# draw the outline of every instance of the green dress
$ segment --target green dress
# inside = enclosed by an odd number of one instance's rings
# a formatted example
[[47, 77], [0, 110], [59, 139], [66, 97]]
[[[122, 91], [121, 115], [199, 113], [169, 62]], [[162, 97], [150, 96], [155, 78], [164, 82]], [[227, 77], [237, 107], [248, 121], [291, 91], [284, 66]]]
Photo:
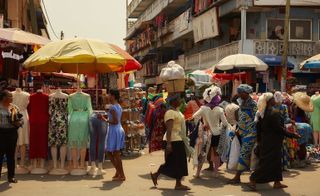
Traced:
[[320, 132], [320, 96], [314, 95], [311, 97], [312, 103], [313, 101], [314, 110], [311, 114], [311, 123], [314, 131], [319, 132]]
[[68, 146], [71, 148], [78, 148], [78, 149], [87, 147], [89, 135], [89, 118], [93, 111], [92, 110], [91, 99], [90, 95], [81, 92], [77, 93], [76, 93], [69, 96], [68, 103], [69, 123], [68, 130]]

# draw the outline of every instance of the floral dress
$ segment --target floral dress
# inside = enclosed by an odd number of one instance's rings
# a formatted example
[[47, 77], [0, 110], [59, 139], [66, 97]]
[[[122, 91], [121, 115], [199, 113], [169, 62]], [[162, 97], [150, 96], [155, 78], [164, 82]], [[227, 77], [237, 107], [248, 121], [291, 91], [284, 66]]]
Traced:
[[49, 146], [58, 146], [65, 145], [67, 144], [67, 140], [68, 120], [68, 99], [66, 98], [58, 98], [50, 97], [49, 102], [49, 113], [50, 117], [49, 126], [49, 131], [48, 140]]

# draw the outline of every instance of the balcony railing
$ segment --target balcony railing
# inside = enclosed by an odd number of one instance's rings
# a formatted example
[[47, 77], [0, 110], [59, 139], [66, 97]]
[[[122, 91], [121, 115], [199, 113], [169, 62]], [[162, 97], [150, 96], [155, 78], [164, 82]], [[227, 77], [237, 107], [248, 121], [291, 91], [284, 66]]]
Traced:
[[212, 67], [216, 63], [226, 56], [239, 53], [239, 42], [237, 41], [225, 45], [214, 48], [195, 54], [186, 57], [185, 60], [185, 68], [186, 70], [205, 69]]
[[[281, 55], [283, 54], [284, 42], [279, 40], [253, 40], [253, 46], [254, 54], [257, 55]], [[288, 51], [288, 55], [293, 56], [312, 56], [317, 54], [316, 48], [317, 46], [316, 42], [308, 41], [289, 41]]]

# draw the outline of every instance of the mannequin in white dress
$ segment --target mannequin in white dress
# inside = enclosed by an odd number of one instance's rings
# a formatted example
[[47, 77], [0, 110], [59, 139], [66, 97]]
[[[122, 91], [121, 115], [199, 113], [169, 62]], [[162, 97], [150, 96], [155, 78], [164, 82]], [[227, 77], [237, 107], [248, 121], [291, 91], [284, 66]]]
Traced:
[[[67, 132], [68, 114], [68, 110], [67, 106], [68, 102], [68, 95], [62, 92], [60, 88], [54, 93], [49, 96], [49, 113], [50, 117], [49, 124], [49, 144], [51, 148], [51, 152], [53, 163], [53, 168], [49, 174], [54, 175], [65, 175], [69, 173], [65, 168], [65, 163], [67, 151]], [[58, 147], [60, 147], [60, 167], [58, 167]]]
[[26, 156], [26, 147], [29, 143], [29, 129], [30, 131], [29, 124], [29, 118], [27, 110], [27, 106], [28, 108], [30, 94], [26, 92], [22, 91], [22, 89], [20, 88], [16, 88], [16, 90], [12, 92], [13, 98], [13, 104], [17, 106], [20, 110], [20, 112], [23, 116], [23, 121], [24, 123], [22, 127], [18, 129], [17, 154], [16, 152], [16, 163], [18, 163], [17, 159], [17, 155], [19, 151], [20, 153], [20, 164], [17, 164], [17, 167], [15, 171], [16, 174], [25, 174], [29, 173], [29, 171], [26, 166], [25, 164]]

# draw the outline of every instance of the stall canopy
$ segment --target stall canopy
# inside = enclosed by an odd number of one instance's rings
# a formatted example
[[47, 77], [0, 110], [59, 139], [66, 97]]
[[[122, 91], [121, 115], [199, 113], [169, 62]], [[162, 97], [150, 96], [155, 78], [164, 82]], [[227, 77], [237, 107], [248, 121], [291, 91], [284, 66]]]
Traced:
[[[260, 59], [269, 66], [272, 67], [278, 66], [282, 66], [282, 58], [281, 56], [267, 55], [259, 55], [258, 58]], [[289, 69], [293, 69], [294, 68], [294, 64], [292, 62], [288, 61], [288, 67]]]
[[261, 60], [255, 56], [246, 54], [236, 54], [234, 55], [230, 55], [224, 58], [216, 64], [213, 68], [215, 70], [227, 71], [230, 70], [251, 69], [255, 69], [257, 71], [265, 71], [268, 69], [268, 65]]
[[10, 42], [15, 43], [30, 45], [45, 45], [52, 41], [49, 39], [38, 35], [23, 31], [19, 29], [13, 28], [0, 28], [0, 38], [1, 40], [5, 40]]
[[300, 64], [300, 69], [320, 69], [320, 54], [319, 54], [317, 55], [316, 55], [304, 61]]

